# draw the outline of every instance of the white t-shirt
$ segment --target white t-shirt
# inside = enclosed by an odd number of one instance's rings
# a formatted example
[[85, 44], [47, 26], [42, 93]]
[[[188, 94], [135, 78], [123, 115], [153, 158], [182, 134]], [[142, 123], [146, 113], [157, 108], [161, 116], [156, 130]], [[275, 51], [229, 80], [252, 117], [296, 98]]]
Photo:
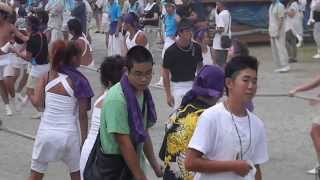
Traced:
[[[236, 160], [237, 154], [240, 153], [240, 141], [234, 124], [230, 112], [226, 110], [223, 103], [219, 103], [203, 112], [200, 117], [196, 128], [189, 144], [189, 148], [202, 152], [205, 157], [210, 160], [218, 160], [223, 161]], [[248, 111], [249, 116], [241, 117], [233, 116], [241, 138], [243, 152], [243, 160], [249, 160], [255, 165], [264, 163], [269, 159], [267, 149], [266, 135], [263, 122], [255, 115]], [[225, 172], [221, 173], [196, 173], [194, 180], [241, 180], [243, 178], [233, 172]], [[250, 128], [251, 130], [251, 144], [250, 141]], [[251, 126], [249, 129], [249, 121]]]
[[[280, 20], [285, 17], [285, 10], [284, 5], [279, 2], [275, 2], [277, 3], [272, 3], [269, 8], [269, 26], [268, 28], [270, 37], [274, 37], [279, 35], [279, 28]], [[280, 31], [284, 31], [284, 27], [282, 26]]]
[[222, 33], [216, 33], [213, 40], [213, 49], [220, 50], [224, 50], [221, 46], [221, 37], [223, 34], [228, 35], [229, 35], [231, 39], [231, 25], [230, 27], [231, 21], [231, 16], [228, 10], [222, 10], [218, 15], [216, 11], [215, 17], [216, 27], [216, 28], [220, 28], [222, 27], [224, 28], [224, 32]]
[[287, 15], [285, 19], [285, 30], [286, 32], [290, 30], [292, 30], [294, 33], [297, 25], [298, 27], [300, 22], [301, 21], [299, 15], [299, 6], [297, 2], [293, 2], [286, 10], [288, 12], [294, 11], [293, 12], [296, 14], [292, 17], [290, 17]]

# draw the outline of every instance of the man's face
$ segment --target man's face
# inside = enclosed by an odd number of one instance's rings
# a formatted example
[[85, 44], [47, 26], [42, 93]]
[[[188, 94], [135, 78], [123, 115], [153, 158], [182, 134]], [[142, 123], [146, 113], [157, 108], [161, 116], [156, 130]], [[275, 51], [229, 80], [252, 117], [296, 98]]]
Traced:
[[230, 78], [227, 78], [226, 82], [227, 88], [228, 86], [229, 95], [231, 95], [231, 94], [235, 97], [241, 97], [242, 102], [248, 102], [255, 96], [257, 88], [257, 73], [255, 70], [248, 68], [247, 68], [235, 73], [234, 77]]
[[153, 73], [153, 64], [149, 62], [145, 62], [147, 63], [133, 63], [133, 66], [128, 73], [128, 78], [130, 82], [135, 88], [136, 90], [141, 91], [145, 90], [149, 85], [151, 81]]
[[173, 14], [174, 12], [174, 7], [171, 5], [166, 5], [166, 10], [168, 14]]
[[181, 31], [180, 30], [179, 36], [180, 34], [180, 38], [186, 41], [191, 41], [192, 36], [192, 32], [191, 29], [185, 29]]
[[221, 2], [217, 2], [216, 5], [217, 10], [221, 11], [222, 9], [223, 11], [224, 6]]

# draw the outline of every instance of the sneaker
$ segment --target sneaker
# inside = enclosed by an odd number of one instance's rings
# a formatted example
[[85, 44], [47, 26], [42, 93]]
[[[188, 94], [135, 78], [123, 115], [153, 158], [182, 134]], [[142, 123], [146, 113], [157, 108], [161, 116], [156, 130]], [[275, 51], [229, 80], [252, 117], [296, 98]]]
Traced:
[[275, 70], [274, 72], [280, 73], [284, 73], [289, 71], [290, 70], [290, 66], [286, 66], [282, 68], [280, 68]]
[[316, 168], [314, 168], [309, 170], [305, 173], [312, 175], [315, 175], [316, 173]]
[[16, 98], [17, 101], [24, 102], [22, 101], [26, 98], [24, 97], [19, 93], [20, 94], [17, 93], [15, 98]]
[[298, 48], [302, 47], [302, 42], [299, 41], [296, 45], [297, 49]]
[[315, 20], [311, 18], [311, 19], [308, 20], [307, 25], [309, 25], [309, 26], [315, 23]]
[[7, 104], [6, 106], [5, 104], [5, 109], [7, 117], [8, 116], [12, 116], [13, 115], [12, 111], [10, 107], [11, 106]]
[[312, 58], [316, 59], [320, 59], [320, 54], [315, 54]]
[[33, 119], [40, 119], [42, 115], [42, 112], [38, 112], [34, 113], [31, 117]]

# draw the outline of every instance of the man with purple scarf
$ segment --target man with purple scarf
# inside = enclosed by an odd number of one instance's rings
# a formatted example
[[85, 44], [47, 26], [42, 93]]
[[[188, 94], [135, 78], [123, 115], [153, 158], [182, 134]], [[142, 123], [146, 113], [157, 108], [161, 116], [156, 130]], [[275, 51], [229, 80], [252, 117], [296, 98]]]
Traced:
[[153, 70], [153, 59], [151, 53], [145, 48], [141, 46], [135, 46], [128, 51], [127, 55], [128, 73], [123, 76], [120, 82], [110, 88], [104, 102], [101, 114], [101, 125], [100, 129], [101, 149], [99, 153], [103, 156], [101, 163], [103, 168], [102, 176], [104, 180], [119, 179], [128, 180], [132, 179], [143, 180], [147, 179], [144, 171], [145, 161], [143, 154], [144, 153], [156, 175], [160, 178], [163, 174], [162, 169], [155, 157], [150, 136], [148, 130], [156, 121], [156, 117], [155, 106], [148, 86], [152, 78]]

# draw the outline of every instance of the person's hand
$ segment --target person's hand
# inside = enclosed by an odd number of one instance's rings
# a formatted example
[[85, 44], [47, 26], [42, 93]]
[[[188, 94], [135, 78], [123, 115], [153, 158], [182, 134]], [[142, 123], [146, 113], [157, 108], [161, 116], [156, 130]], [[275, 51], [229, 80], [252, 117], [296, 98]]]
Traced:
[[16, 53], [17, 55], [18, 51], [16, 48], [12, 47], [10, 47], [9, 50], [9, 52], [14, 53]]
[[295, 93], [296, 95], [297, 90], [295, 89], [291, 90], [290, 90], [288, 94], [289, 96], [290, 97], [294, 97]]
[[135, 178], [135, 180], [147, 180], [147, 178], [144, 174], [143, 176]]
[[172, 95], [168, 95], [167, 98], [167, 103], [170, 107], [174, 107], [175, 102], [174, 101], [174, 97]]
[[157, 165], [154, 169], [154, 171], [157, 177], [163, 177], [164, 173], [163, 168], [163, 166], [159, 165], [158, 163]]
[[249, 173], [252, 168], [250, 164], [248, 164], [248, 162], [244, 160], [238, 160], [234, 162], [235, 164], [234, 172], [239, 175], [239, 176], [244, 177]]

